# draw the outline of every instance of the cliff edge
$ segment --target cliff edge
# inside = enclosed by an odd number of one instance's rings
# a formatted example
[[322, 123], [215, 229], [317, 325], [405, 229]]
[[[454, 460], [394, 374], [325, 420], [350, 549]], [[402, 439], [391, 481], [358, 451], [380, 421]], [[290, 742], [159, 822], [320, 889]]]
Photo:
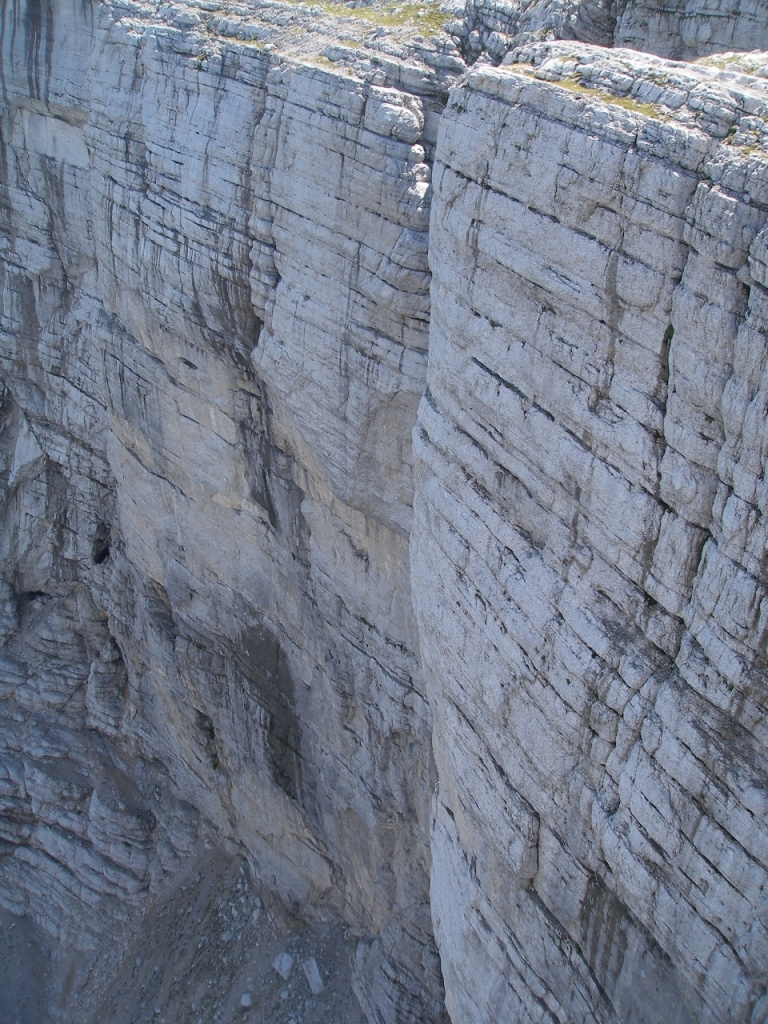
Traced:
[[0, 899], [49, 954], [47, 992], [29, 1004], [36, 1020], [105, 1019], [191, 1019], [199, 1012], [321, 1023], [359, 1010], [265, 989], [240, 1007], [234, 995], [285, 935], [356, 996], [369, 1022], [749, 1022], [768, 1020], [766, 670], [766, 290], [768, 286], [768, 54], [768, 40], [758, 4], [635, 3], [474, 0], [460, 12], [426, 4], [160, 3], [12, 0], [1, 8], [0, 319], [2, 526], [0, 533]]

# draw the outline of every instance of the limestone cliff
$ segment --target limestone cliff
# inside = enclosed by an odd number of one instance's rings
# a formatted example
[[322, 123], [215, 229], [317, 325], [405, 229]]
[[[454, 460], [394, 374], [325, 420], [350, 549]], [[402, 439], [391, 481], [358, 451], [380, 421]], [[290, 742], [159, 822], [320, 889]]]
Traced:
[[629, 47], [671, 59], [690, 60], [722, 52], [768, 50], [768, 20], [762, 0], [733, 0], [732, 4], [717, 0], [667, 0], [662, 5], [655, 0], [467, 0], [463, 16], [445, 26], [469, 64], [482, 55], [498, 64], [509, 51], [522, 44], [546, 40], [574, 40], [609, 47]]
[[759, 79], [561, 43], [535, 45], [500, 70], [477, 70], [453, 93], [438, 145], [430, 252], [434, 275], [428, 382], [416, 436], [420, 471], [412, 542], [414, 598], [435, 726], [439, 787], [434, 801], [432, 897], [449, 1007], [453, 1020], [686, 1021], [763, 1020], [765, 1004], [754, 1005], [766, 982], [766, 760], [765, 391], [766, 85]]
[[[54, 15], [6, 11], [4, 158], [3, 367], [6, 382], [6, 595], [10, 638], [4, 670], [10, 846], [0, 865], [6, 898], [67, 938], [86, 941], [87, 929], [74, 930], [83, 900], [122, 913], [123, 888], [134, 899], [174, 864], [176, 809], [135, 822], [117, 810], [101, 844], [89, 824], [103, 801], [91, 780], [116, 758], [159, 761], [170, 784], [220, 835], [244, 846], [259, 877], [292, 906], [337, 914], [377, 943], [360, 947], [358, 978], [391, 1020], [438, 1016], [442, 998], [428, 907], [428, 816], [433, 779], [429, 716], [418, 666], [407, 573], [412, 478], [410, 432], [425, 379], [428, 314], [427, 242], [430, 116], [441, 95], [439, 73], [402, 64], [365, 79], [278, 57], [259, 47], [186, 32], [198, 15], [75, 5]], [[25, 707], [42, 717], [27, 740], [9, 724]], [[57, 741], [40, 749], [36, 737], [55, 723]], [[40, 798], [26, 778], [42, 774]], [[115, 852], [126, 838], [128, 864]], [[55, 884], [60, 908], [46, 898]]]
[[[757, 4], [730, 13], [674, 3], [657, 25], [644, 3], [473, 3], [440, 34], [434, 9], [253, 4], [12, 1], [2, 6], [0, 160], [3, 527], [0, 536], [0, 903], [38, 922], [67, 948], [102, 951], [117, 925], [129, 933], [212, 847], [246, 858], [254, 881], [299, 916], [341, 922], [358, 939], [354, 988], [370, 1021], [488, 1021], [765, 1021], [768, 976], [765, 524], [768, 55], [716, 53], [760, 44]], [[629, 45], [700, 62], [687, 65], [591, 43]]]

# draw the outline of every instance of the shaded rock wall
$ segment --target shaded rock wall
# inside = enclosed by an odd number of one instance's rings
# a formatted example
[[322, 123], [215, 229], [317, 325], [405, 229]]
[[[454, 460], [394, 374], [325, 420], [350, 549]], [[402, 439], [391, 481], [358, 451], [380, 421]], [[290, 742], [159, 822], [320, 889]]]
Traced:
[[[105, 736], [134, 760], [159, 760], [170, 782], [223, 838], [245, 844], [258, 876], [293, 906], [340, 915], [369, 939], [357, 955], [360, 993], [378, 989], [371, 1017], [434, 1019], [441, 1012], [441, 986], [428, 909], [428, 817], [433, 778], [429, 713], [422, 690], [410, 601], [408, 554], [412, 485], [411, 430], [425, 377], [428, 315], [426, 114], [442, 103], [439, 82], [420, 72], [424, 96], [391, 87], [384, 73], [373, 83], [274, 58], [257, 47], [189, 37], [182, 28], [81, 5], [54, 13], [6, 11], [3, 210], [8, 229], [3, 266], [3, 360], [10, 438], [4, 543], [10, 642], [4, 707], [12, 717], [29, 708], [47, 720], [64, 704], [72, 734], [48, 752], [15, 735], [6, 771], [13, 779], [53, 760], [72, 781], [74, 826], [51, 848], [43, 812], [19, 803], [0, 872], [7, 904], [43, 883], [42, 870], [65, 874], [76, 918], [78, 857], [95, 859], [86, 810], [97, 805], [93, 779]], [[104, 909], [98, 891], [121, 858], [100, 847], [88, 901]], [[56, 930], [61, 911], [40, 899], [33, 910]], [[37, 666], [56, 646], [60, 665], [40, 677]], [[154, 837], [143, 835], [128, 846], [150, 848], [143, 860], [158, 854]], [[34, 878], [18, 877], [32, 857]], [[46, 620], [25, 610], [40, 603]]]
[[768, 25], [763, 4], [758, 0], [737, 0], [727, 3], [717, 0], [676, 0], [662, 5], [644, 0], [632, 0], [619, 8], [615, 37], [615, 45], [647, 50], [667, 58], [688, 60], [717, 52], [740, 50], [768, 50]]
[[768, 50], [768, 21], [762, 0], [675, 0], [661, 4], [652, 0], [467, 0], [463, 17], [450, 23], [447, 30], [470, 64], [483, 55], [498, 65], [510, 50], [522, 44], [545, 40], [570, 39], [607, 47], [627, 47], [675, 60], [692, 60], [708, 55], [731, 51]]

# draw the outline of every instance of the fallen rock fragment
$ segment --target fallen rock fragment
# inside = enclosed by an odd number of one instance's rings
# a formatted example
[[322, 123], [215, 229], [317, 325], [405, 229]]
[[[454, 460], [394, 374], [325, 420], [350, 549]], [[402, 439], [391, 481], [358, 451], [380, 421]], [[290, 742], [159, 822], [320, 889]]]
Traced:
[[302, 963], [302, 967], [313, 995], [318, 995], [324, 991], [325, 987], [320, 974], [315, 958], [311, 957]]
[[273, 968], [284, 980], [288, 980], [294, 963], [294, 959], [288, 952], [282, 952], [273, 960]]

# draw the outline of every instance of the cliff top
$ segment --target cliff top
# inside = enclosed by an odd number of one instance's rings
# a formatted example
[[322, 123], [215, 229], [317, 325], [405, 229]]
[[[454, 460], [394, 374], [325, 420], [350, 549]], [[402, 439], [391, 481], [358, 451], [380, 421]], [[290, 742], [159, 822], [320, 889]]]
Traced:
[[[707, 71], [768, 77], [768, 61], [760, 50], [749, 52], [746, 47], [767, 45], [761, 31], [753, 31], [754, 12], [746, 1], [727, 20], [730, 34], [722, 35], [722, 18], [711, 4], [705, 10], [693, 0], [678, 0], [658, 25], [650, 19], [643, 0], [630, 0], [617, 16], [617, 6], [609, 0], [408, 0], [324, 0], [315, 3], [298, 0], [185, 0], [176, 3], [117, 0], [100, 8], [116, 21], [159, 25], [178, 35], [191, 52], [204, 60], [211, 45], [227, 39], [305, 61], [346, 67], [356, 75], [374, 76], [382, 61], [395, 61], [419, 67], [441, 80], [450, 79], [477, 61], [499, 65], [522, 46], [565, 40], [596, 44], [603, 48], [630, 46], [667, 58], [701, 62]], [[647, 24], [645, 36], [636, 39], [632, 34], [640, 23]], [[693, 24], [696, 28], [696, 40], [688, 39]]]
[[457, 0], [394, 3], [390, 0], [350, 0], [346, 3], [329, 0], [319, 3], [303, 3], [296, 0], [253, 0], [247, 3], [230, 3], [211, 0], [187, 0], [183, 3], [144, 3], [121, 0], [109, 6], [113, 19], [121, 21], [150, 22], [164, 26], [185, 38], [204, 60], [208, 43], [232, 40], [261, 49], [278, 51], [285, 56], [319, 63], [342, 62], [359, 73], [376, 69], [370, 62], [371, 56], [402, 61], [434, 70], [439, 75], [461, 73], [466, 67], [456, 44], [442, 27], [457, 13]]

